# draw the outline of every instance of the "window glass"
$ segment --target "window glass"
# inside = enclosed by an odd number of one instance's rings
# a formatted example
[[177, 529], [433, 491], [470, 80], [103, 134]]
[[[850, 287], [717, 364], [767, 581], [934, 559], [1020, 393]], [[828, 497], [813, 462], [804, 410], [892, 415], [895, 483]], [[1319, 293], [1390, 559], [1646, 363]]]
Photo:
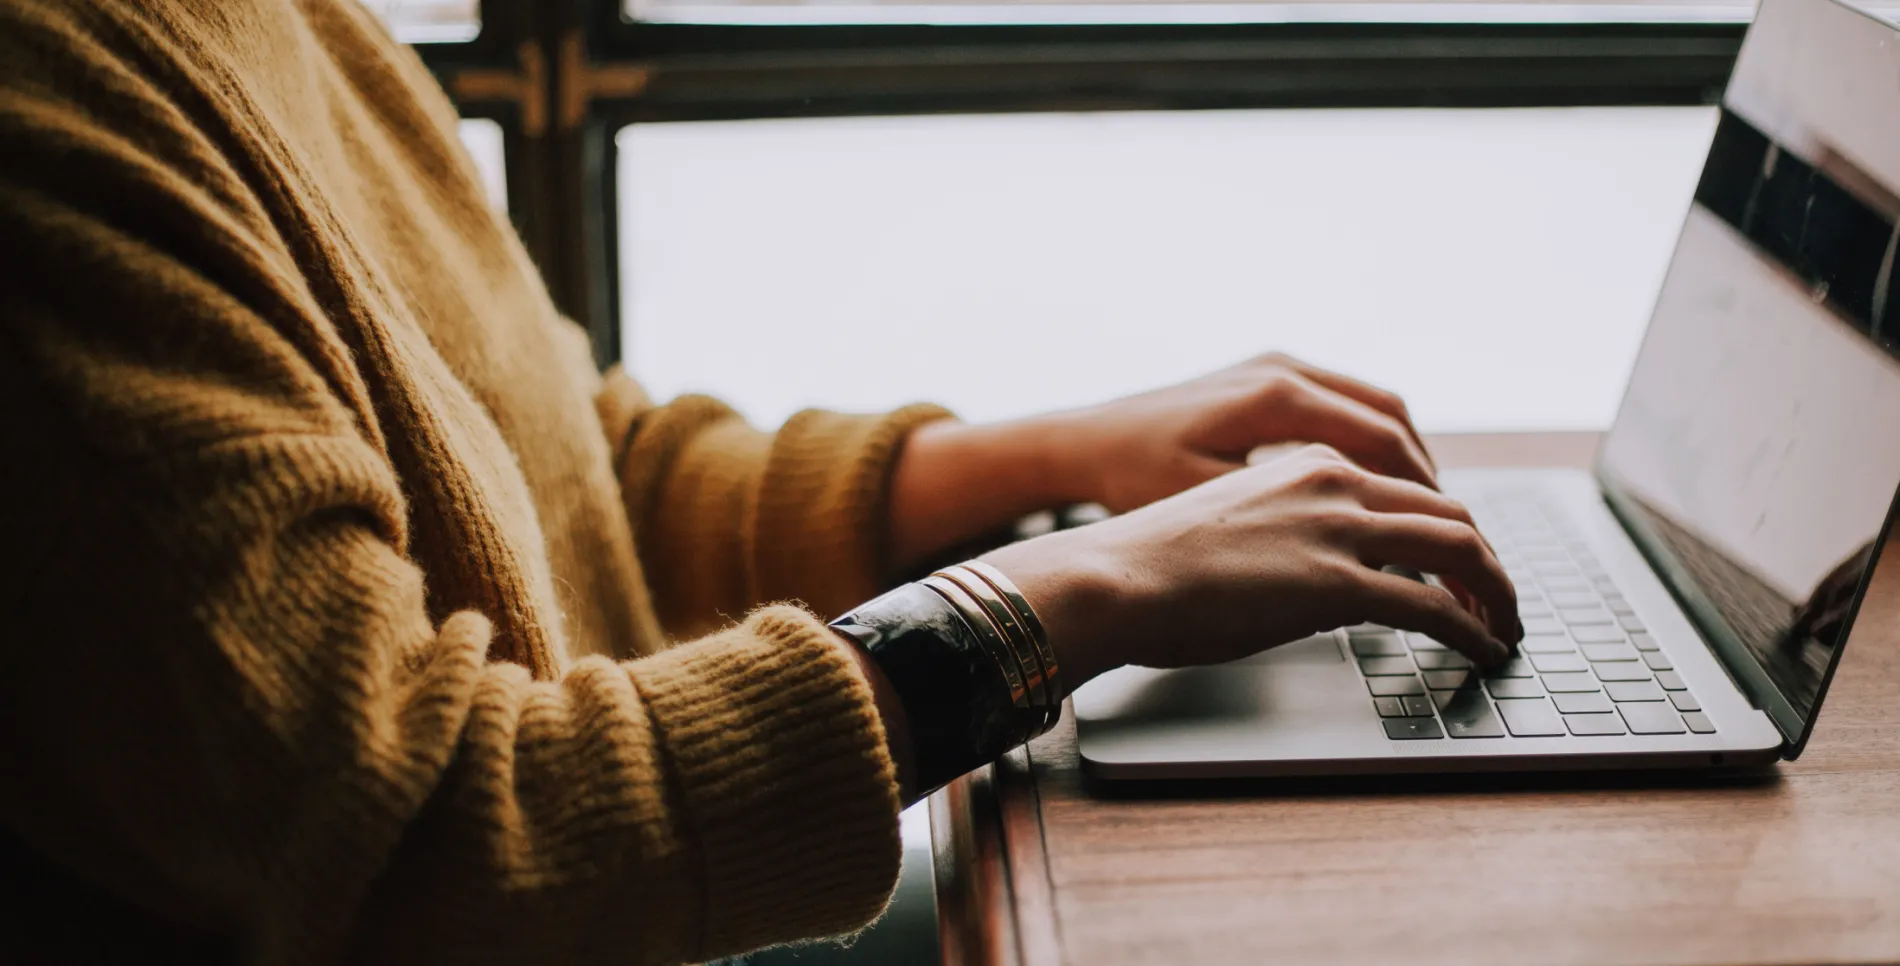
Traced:
[[1602, 428], [1610, 422], [1692, 193], [1717, 116], [1711, 107], [1511, 110], [1320, 110], [844, 118], [634, 125], [619, 134], [623, 334], [627, 362], [657, 396], [710, 390], [767, 425], [808, 404], [874, 411], [918, 399], [945, 402], [971, 419], [1002, 418], [1094, 401], [1178, 380], [1275, 348], [1403, 392], [1422, 427], [1435, 431]]
[[454, 43], [472, 41], [480, 32], [479, 0], [364, 0], [366, 6], [385, 20], [396, 38], [405, 43]]
[[502, 128], [497, 122], [487, 119], [461, 119], [458, 132], [463, 143], [472, 156], [481, 178], [486, 196], [496, 210], [507, 211], [507, 186]]
[[[752, 0], [624, 0], [624, 16], [635, 22], [753, 24], [1092, 24], [1115, 23], [1186, 24], [1313, 22], [1372, 23], [1747, 23], [1756, 5], [1750, 0], [1337, 0], [1011, 0]], [[1894, 0], [1880, 0], [1869, 7], [1890, 14], [1900, 10]]]

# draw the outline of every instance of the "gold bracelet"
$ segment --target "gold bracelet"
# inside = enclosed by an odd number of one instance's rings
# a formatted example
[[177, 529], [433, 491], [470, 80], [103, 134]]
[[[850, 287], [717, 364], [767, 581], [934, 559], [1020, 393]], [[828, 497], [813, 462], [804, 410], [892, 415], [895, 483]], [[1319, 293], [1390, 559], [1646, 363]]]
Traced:
[[982, 605], [987, 615], [1007, 642], [1024, 675], [1032, 707], [1037, 713], [1036, 733], [1041, 734], [1053, 725], [1057, 711], [1048, 688], [1047, 671], [1037, 654], [1027, 628], [1001, 594], [974, 572], [965, 567], [952, 566], [932, 575], [954, 581]]
[[984, 561], [972, 560], [961, 565], [976, 574], [994, 587], [1015, 610], [1022, 623], [1026, 627], [1038, 655], [1046, 670], [1047, 680], [1046, 688], [1052, 700], [1058, 707], [1066, 697], [1060, 686], [1060, 670], [1043, 625], [1025, 597], [1012, 581], [998, 569]]
[[1012, 703], [1020, 711], [1031, 714], [1034, 710], [1029, 701], [1028, 690], [1019, 665], [1007, 640], [989, 617], [981, 604], [957, 583], [934, 574], [918, 581], [949, 602], [970, 626], [972, 632], [981, 642], [1004, 676], [1010, 689]]

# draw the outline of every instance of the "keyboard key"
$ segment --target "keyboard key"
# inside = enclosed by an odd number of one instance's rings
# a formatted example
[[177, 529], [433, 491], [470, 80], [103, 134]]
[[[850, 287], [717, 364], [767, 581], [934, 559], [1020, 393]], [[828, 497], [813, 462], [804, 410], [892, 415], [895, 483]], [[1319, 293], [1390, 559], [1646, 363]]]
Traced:
[[1381, 721], [1389, 738], [1397, 740], [1426, 739], [1437, 739], [1443, 737], [1443, 733], [1436, 719], [1428, 717], [1405, 717], [1401, 718], [1388, 718]]
[[1527, 678], [1533, 676], [1534, 672], [1527, 659], [1522, 657], [1514, 657], [1501, 664], [1494, 667], [1485, 669], [1482, 673], [1485, 678]]
[[1433, 702], [1426, 695], [1407, 695], [1400, 698], [1402, 705], [1408, 716], [1431, 716], [1434, 708]]
[[1559, 711], [1566, 714], [1581, 713], [1600, 713], [1612, 711], [1615, 707], [1608, 697], [1599, 692], [1552, 694], [1552, 700]]
[[1399, 676], [1412, 674], [1415, 669], [1411, 658], [1403, 656], [1366, 657], [1360, 660], [1361, 671], [1368, 677], [1381, 676]]
[[1475, 690], [1451, 692], [1451, 700], [1438, 703], [1445, 731], [1453, 738], [1478, 738], [1501, 737], [1505, 734], [1502, 724], [1491, 709], [1490, 704], [1480, 692]]
[[1389, 631], [1367, 633], [1355, 632], [1349, 635], [1350, 646], [1354, 654], [1359, 657], [1400, 656], [1407, 654], [1407, 650], [1395, 632]]
[[1460, 721], [1446, 720], [1445, 727], [1452, 738], [1497, 738], [1506, 736], [1504, 727], [1495, 714], [1487, 706], [1482, 713], [1469, 719]]
[[1541, 578], [1540, 582], [1543, 587], [1550, 591], [1582, 591], [1591, 589], [1592, 585], [1587, 579], [1580, 575], [1562, 575], [1560, 576], [1545, 576]]
[[1613, 595], [1605, 594], [1605, 605], [1611, 612], [1620, 616], [1633, 615], [1634, 611], [1632, 606], [1621, 595]]
[[1469, 670], [1435, 670], [1423, 672], [1423, 677], [1428, 688], [1438, 690], [1476, 689], [1479, 681], [1476, 674]]
[[1381, 717], [1401, 717], [1406, 715], [1401, 699], [1394, 697], [1374, 697], [1375, 707]]
[[1416, 676], [1406, 677], [1376, 677], [1367, 679], [1369, 690], [1375, 696], [1390, 696], [1394, 697], [1425, 693], [1425, 688]]
[[1547, 700], [1539, 699], [1509, 699], [1496, 701], [1496, 708], [1512, 735], [1518, 737], [1559, 736], [1567, 733], [1560, 718]]
[[1614, 701], [1619, 703], [1630, 702], [1660, 702], [1664, 700], [1664, 693], [1655, 681], [1639, 681], [1637, 682], [1616, 682], [1605, 684], [1604, 689]]
[[1529, 569], [1541, 578], [1581, 576], [1580, 572], [1574, 564], [1570, 563], [1565, 555], [1566, 559], [1550, 560], [1532, 560], [1529, 564]]
[[1683, 734], [1686, 729], [1681, 716], [1668, 705], [1660, 703], [1626, 704], [1620, 710], [1631, 732], [1635, 734]]
[[1645, 625], [1637, 618], [1632, 614], [1623, 614], [1618, 616], [1618, 622], [1623, 629], [1630, 632], [1642, 632], [1646, 630]]
[[1545, 688], [1553, 693], [1598, 691], [1599, 687], [1597, 680], [1588, 672], [1545, 674], [1542, 679]]
[[1655, 675], [1656, 681], [1663, 689], [1671, 691], [1687, 690], [1686, 684], [1681, 678], [1678, 672], [1672, 671], [1658, 671]]
[[1542, 687], [1535, 679], [1521, 678], [1505, 678], [1486, 681], [1486, 688], [1492, 697], [1501, 699], [1512, 698], [1541, 698], [1545, 692]]
[[1538, 672], [1545, 673], [1585, 671], [1589, 666], [1582, 657], [1573, 653], [1569, 654], [1540, 654], [1530, 656], [1529, 661]]
[[1586, 644], [1581, 647], [1584, 657], [1592, 662], [1613, 661], [1639, 661], [1639, 652], [1626, 643], [1612, 643], [1610, 644]]
[[1706, 714], [1699, 712], [1689, 712], [1681, 715], [1690, 731], [1699, 734], [1707, 734], [1714, 733], [1716, 729]]
[[1471, 668], [1471, 662], [1462, 655], [1448, 651], [1425, 651], [1415, 655], [1414, 659], [1421, 670], [1446, 670]]
[[[1531, 600], [1520, 595], [1518, 609], [1520, 618], [1554, 618], [1554, 610], [1550, 605], [1540, 600]], [[1524, 589], [1520, 588], [1520, 594], [1522, 595]]]
[[1604, 625], [1576, 626], [1571, 629], [1571, 637], [1580, 643], [1607, 643], [1620, 642], [1624, 640], [1624, 633], [1616, 627]]
[[1570, 555], [1560, 546], [1545, 541], [1538, 544], [1526, 547], [1523, 552], [1524, 558], [1532, 561], [1569, 563]]
[[1630, 641], [1639, 651], [1649, 651], [1660, 650], [1659, 646], [1651, 635], [1639, 632], [1630, 634]]
[[1673, 670], [1673, 666], [1665, 654], [1659, 651], [1642, 652], [1642, 657], [1648, 667], [1656, 671], [1668, 671]]
[[1589, 625], [1611, 625], [1615, 623], [1613, 616], [1608, 611], [1601, 608], [1573, 608], [1559, 610], [1559, 619], [1572, 628]]
[[1526, 654], [1574, 653], [1575, 647], [1568, 638], [1559, 636], [1545, 636], [1531, 637], [1527, 636], [1519, 645], [1519, 650]]
[[1573, 714], [1564, 716], [1564, 721], [1571, 734], [1581, 736], [1623, 735], [1627, 733], [1624, 723], [1614, 711], [1607, 713]]
[[1675, 691], [1668, 694], [1669, 699], [1678, 711], [1687, 712], [1701, 711], [1699, 703], [1688, 691]]
[[1543, 618], [1522, 619], [1525, 635], [1560, 635], [1564, 633], [1564, 626], [1556, 620]]
[[1414, 632], [1407, 632], [1405, 637], [1413, 652], [1422, 652], [1429, 651], [1436, 652], [1449, 650], [1445, 645], [1425, 635]]
[[1563, 592], [1552, 593], [1549, 598], [1551, 603], [1560, 608], [1595, 608], [1598, 603], [1596, 595], [1589, 592], [1567, 591]]
[[1637, 662], [1605, 662], [1594, 665], [1594, 669], [1599, 680], [1606, 682], [1648, 681], [1652, 675], [1646, 666]]

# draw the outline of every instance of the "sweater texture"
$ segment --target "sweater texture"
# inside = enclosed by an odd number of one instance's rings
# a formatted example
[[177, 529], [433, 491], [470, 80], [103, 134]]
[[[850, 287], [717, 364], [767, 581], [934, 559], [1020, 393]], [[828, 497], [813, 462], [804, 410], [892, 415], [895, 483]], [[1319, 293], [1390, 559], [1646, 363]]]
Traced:
[[0, 614], [0, 962], [674, 963], [857, 928], [879, 914], [898, 872], [897, 793], [881, 725], [853, 658], [819, 620], [876, 593], [883, 575], [889, 473], [909, 429], [943, 412], [920, 406], [879, 418], [808, 412], [765, 434], [705, 397], [655, 405], [623, 373], [598, 374], [581, 330], [559, 316], [509, 226], [486, 206], [451, 107], [417, 58], [348, 0], [0, 0]]

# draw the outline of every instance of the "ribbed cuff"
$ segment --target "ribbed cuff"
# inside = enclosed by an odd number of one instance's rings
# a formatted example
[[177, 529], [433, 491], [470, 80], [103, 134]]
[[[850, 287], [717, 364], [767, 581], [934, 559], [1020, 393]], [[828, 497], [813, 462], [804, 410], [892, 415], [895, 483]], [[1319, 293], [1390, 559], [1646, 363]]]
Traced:
[[906, 438], [920, 425], [951, 417], [951, 412], [934, 405], [912, 405], [883, 416], [847, 415], [814, 410], [797, 413], [777, 432], [759, 497], [755, 545], [758, 556], [756, 568], [762, 600], [799, 598], [819, 614], [834, 616], [881, 592], [891, 575], [889, 548], [891, 477]]
[[603, 373], [601, 383], [594, 396], [594, 405], [615, 462], [616, 472], [623, 457], [629, 431], [638, 415], [652, 407], [652, 403], [642, 387], [617, 364]]
[[657, 728], [683, 826], [699, 852], [704, 872], [701, 957], [709, 958], [800, 938], [837, 934], [860, 928], [880, 914], [897, 880], [901, 852], [895, 772], [871, 690], [839, 636], [796, 606], [759, 609], [738, 627], [627, 666]]

